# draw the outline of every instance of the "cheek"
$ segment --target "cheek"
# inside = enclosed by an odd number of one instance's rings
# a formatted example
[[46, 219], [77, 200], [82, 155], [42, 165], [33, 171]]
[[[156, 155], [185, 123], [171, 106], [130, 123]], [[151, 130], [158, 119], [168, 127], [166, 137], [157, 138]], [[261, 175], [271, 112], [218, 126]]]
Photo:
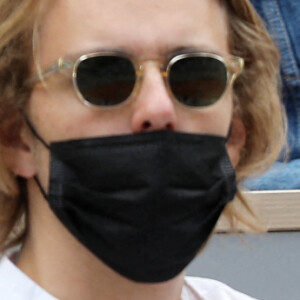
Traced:
[[80, 102], [72, 88], [67, 91], [57, 91], [40, 87], [33, 92], [28, 109], [28, 116], [40, 134], [48, 144], [52, 141], [56, 141], [75, 138], [93, 137], [129, 133], [129, 113], [124, 109], [112, 111], [106, 111], [96, 110], [89, 107]]
[[227, 93], [225, 96], [211, 107], [209, 108], [206, 119], [205, 120], [205, 124], [207, 127], [207, 132], [213, 134], [221, 135], [222, 136], [227, 137], [229, 132], [232, 121], [233, 103], [231, 93]]
[[228, 135], [229, 129], [232, 119], [233, 102], [230, 94], [228, 94], [212, 106], [204, 107], [197, 110], [182, 110], [179, 114], [179, 118], [181, 122], [181, 126], [183, 130], [188, 132], [209, 134], [222, 136], [225, 137]]

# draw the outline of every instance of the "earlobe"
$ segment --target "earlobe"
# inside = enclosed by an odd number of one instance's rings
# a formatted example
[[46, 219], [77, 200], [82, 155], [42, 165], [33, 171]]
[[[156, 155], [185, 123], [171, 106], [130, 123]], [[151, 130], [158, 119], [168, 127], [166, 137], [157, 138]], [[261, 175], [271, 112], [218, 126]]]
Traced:
[[34, 164], [33, 155], [32, 151], [25, 140], [23, 129], [25, 128], [21, 129], [20, 137], [18, 142], [11, 145], [1, 145], [1, 149], [3, 160], [7, 168], [13, 173], [18, 176], [25, 178], [30, 178], [34, 176], [36, 172]]
[[233, 166], [236, 167], [238, 164], [240, 160], [241, 151], [244, 146], [246, 142], [246, 131], [245, 126], [243, 122], [239, 116], [233, 116], [231, 128], [231, 132], [227, 145], [227, 150]]

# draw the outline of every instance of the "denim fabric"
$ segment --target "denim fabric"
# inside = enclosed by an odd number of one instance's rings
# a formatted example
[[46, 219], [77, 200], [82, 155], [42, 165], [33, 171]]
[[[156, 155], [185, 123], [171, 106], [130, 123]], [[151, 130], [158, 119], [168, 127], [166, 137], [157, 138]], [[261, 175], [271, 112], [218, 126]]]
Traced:
[[289, 128], [288, 139], [290, 150], [289, 163], [284, 163], [279, 160], [271, 169], [261, 177], [255, 180], [247, 181], [246, 186], [251, 189], [300, 189], [300, 0], [250, 0], [265, 21], [268, 29], [281, 52], [282, 57], [281, 62], [282, 88], [283, 102], [287, 111]]

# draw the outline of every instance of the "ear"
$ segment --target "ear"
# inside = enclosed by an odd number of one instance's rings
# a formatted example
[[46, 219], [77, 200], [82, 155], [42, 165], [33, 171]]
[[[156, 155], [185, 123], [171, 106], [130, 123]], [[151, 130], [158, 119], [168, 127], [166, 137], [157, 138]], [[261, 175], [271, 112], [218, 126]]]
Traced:
[[36, 173], [33, 156], [32, 145], [32, 140], [24, 123], [21, 127], [19, 136], [18, 141], [11, 144], [7, 144], [1, 145], [2, 154], [4, 163], [9, 170], [16, 175], [27, 179], [33, 177]]
[[236, 167], [240, 161], [241, 151], [244, 146], [246, 142], [246, 130], [243, 122], [239, 116], [235, 115], [232, 120], [231, 128], [231, 132], [227, 145], [227, 149], [231, 162], [234, 167]]

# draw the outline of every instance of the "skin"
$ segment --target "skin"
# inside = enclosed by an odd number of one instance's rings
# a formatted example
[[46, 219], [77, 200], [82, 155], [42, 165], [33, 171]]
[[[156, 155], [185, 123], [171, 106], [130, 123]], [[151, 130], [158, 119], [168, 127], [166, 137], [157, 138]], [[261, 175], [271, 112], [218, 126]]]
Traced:
[[[90, 0], [87, 4], [80, 0], [58, 0], [52, 2], [43, 20], [40, 30], [39, 61], [42, 68], [49, 66], [60, 57], [91, 52], [101, 49], [122, 49], [141, 59], [161, 57], [179, 48], [199, 48], [221, 53], [229, 53], [226, 13], [216, 0], [149, 0], [145, 1], [129, 0]], [[100, 299], [114, 300], [119, 299], [158, 299], [171, 300], [180, 299], [184, 276], [184, 272], [167, 282], [156, 284], [138, 284], [120, 276], [94, 256], [67, 231], [54, 215], [32, 179], [36, 174], [47, 191], [49, 153], [24, 125], [21, 131], [21, 142], [19, 147], [4, 149], [5, 159], [8, 166], [15, 174], [27, 178], [29, 206], [29, 232], [18, 261], [18, 267], [49, 292], [60, 299]], [[160, 73], [155, 63], [146, 61], [144, 78], [138, 94], [129, 104], [111, 111], [93, 110], [80, 102], [67, 80], [58, 75], [47, 81], [48, 86], [37, 85], [32, 94], [27, 110], [28, 117], [46, 142], [85, 137], [135, 133], [156, 130], [168, 129], [192, 133], [206, 133], [226, 136], [232, 123], [232, 134], [227, 146], [231, 160], [234, 165], [238, 164], [240, 150], [245, 141], [245, 133], [243, 125], [239, 118], [233, 115], [233, 100], [230, 88], [219, 102], [209, 107], [193, 111], [175, 103], [169, 96]]]

